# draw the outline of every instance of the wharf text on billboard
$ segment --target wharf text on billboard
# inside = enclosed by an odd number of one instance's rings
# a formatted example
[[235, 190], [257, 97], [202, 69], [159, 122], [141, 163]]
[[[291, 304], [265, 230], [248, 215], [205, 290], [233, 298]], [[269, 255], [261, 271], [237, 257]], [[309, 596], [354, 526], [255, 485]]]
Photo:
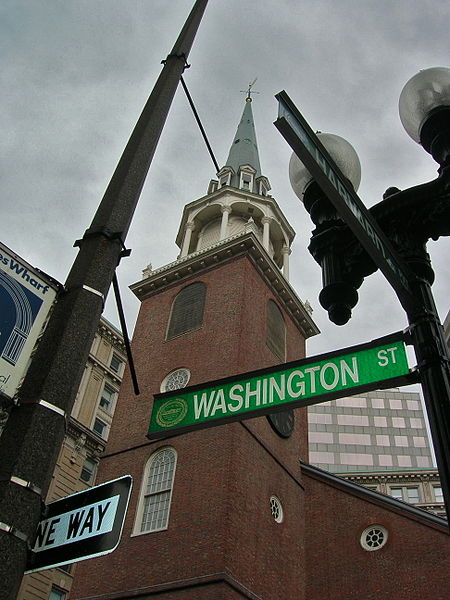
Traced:
[[13, 272], [19, 275], [38, 291], [40, 291], [43, 295], [46, 294], [49, 289], [49, 285], [44, 285], [40, 282], [33, 278], [32, 276], [24, 266], [17, 262], [13, 259], [5, 256], [0, 253], [0, 265], [2, 264], [6, 266]]

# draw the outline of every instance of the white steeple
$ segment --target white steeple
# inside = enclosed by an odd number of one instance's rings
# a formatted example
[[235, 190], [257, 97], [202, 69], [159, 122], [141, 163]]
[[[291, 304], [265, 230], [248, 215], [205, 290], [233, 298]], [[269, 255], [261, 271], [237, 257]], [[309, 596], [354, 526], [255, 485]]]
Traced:
[[181, 250], [180, 259], [216, 245], [230, 238], [252, 232], [283, 274], [288, 280], [290, 247], [295, 233], [274, 199], [269, 195], [270, 183], [261, 170], [252, 110], [252, 100], [250, 94], [246, 98], [244, 110], [225, 165], [217, 174], [217, 179], [210, 182], [207, 195], [185, 206], [176, 241]]

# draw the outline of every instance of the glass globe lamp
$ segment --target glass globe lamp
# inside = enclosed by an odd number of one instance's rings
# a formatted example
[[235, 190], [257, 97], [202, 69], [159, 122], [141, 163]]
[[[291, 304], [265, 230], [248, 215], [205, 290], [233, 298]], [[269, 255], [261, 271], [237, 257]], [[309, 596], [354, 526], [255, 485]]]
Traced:
[[[343, 138], [337, 135], [326, 133], [318, 133], [317, 136], [343, 174], [351, 183], [356, 191], [359, 186], [361, 178], [361, 165], [357, 154], [352, 145]], [[295, 194], [303, 201], [303, 197], [306, 189], [313, 179], [311, 175], [295, 153], [293, 153], [290, 160], [289, 167], [289, 176], [291, 185]]]
[[408, 135], [415, 141], [420, 144], [441, 164], [447, 161], [450, 155], [450, 69], [445, 67], [435, 67], [422, 70], [411, 78], [404, 87], [401, 93], [399, 101], [399, 112], [401, 121]]

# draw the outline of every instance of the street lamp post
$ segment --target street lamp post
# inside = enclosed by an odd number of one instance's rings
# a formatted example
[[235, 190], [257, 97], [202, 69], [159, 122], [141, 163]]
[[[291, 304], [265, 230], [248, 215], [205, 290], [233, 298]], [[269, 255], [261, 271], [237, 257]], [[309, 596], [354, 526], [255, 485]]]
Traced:
[[[426, 246], [428, 240], [450, 235], [450, 68], [432, 68], [420, 72], [407, 83], [401, 94], [399, 106], [401, 120], [408, 134], [425, 148], [439, 164], [438, 179], [403, 191], [391, 187], [386, 191], [381, 202], [369, 210], [394, 249], [404, 260], [412, 274], [409, 284], [415, 302], [405, 307], [411, 336], [414, 347], [441, 480], [447, 515], [450, 516], [450, 369], [449, 354], [431, 290], [434, 275]], [[312, 234], [309, 250], [322, 269], [323, 288], [319, 296], [320, 303], [327, 310], [330, 320], [339, 325], [346, 324], [358, 299], [357, 290], [367, 276], [378, 268], [349, 228], [339, 216], [337, 211], [294, 153], [290, 163], [290, 180], [295, 192], [304, 203], [316, 227]], [[348, 142], [329, 134], [318, 135], [323, 144], [354, 188], [359, 184], [358, 159]]]

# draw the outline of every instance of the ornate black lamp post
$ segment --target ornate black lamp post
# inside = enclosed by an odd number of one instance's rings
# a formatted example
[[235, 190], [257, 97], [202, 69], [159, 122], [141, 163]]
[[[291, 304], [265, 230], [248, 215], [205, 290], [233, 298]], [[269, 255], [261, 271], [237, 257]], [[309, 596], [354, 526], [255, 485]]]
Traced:
[[[431, 429], [447, 512], [450, 516], [450, 371], [449, 354], [431, 291], [434, 275], [426, 246], [430, 239], [436, 240], [441, 236], [450, 235], [450, 68], [432, 68], [420, 72], [408, 82], [401, 93], [399, 106], [401, 120], [408, 134], [425, 148], [440, 165], [438, 179], [403, 191], [391, 187], [386, 191], [381, 202], [370, 208], [370, 212], [397, 252], [406, 262], [412, 273], [409, 285], [417, 303], [406, 310]], [[376, 271], [377, 267], [332, 205], [294, 153], [290, 163], [290, 180], [295, 192], [304, 203], [316, 227], [312, 233], [309, 251], [322, 268], [323, 288], [319, 296], [320, 303], [327, 310], [330, 320], [339, 325], [347, 323], [358, 300], [357, 290], [366, 276]], [[348, 142], [330, 134], [318, 134], [323, 144], [355, 189], [359, 183], [359, 160]]]

